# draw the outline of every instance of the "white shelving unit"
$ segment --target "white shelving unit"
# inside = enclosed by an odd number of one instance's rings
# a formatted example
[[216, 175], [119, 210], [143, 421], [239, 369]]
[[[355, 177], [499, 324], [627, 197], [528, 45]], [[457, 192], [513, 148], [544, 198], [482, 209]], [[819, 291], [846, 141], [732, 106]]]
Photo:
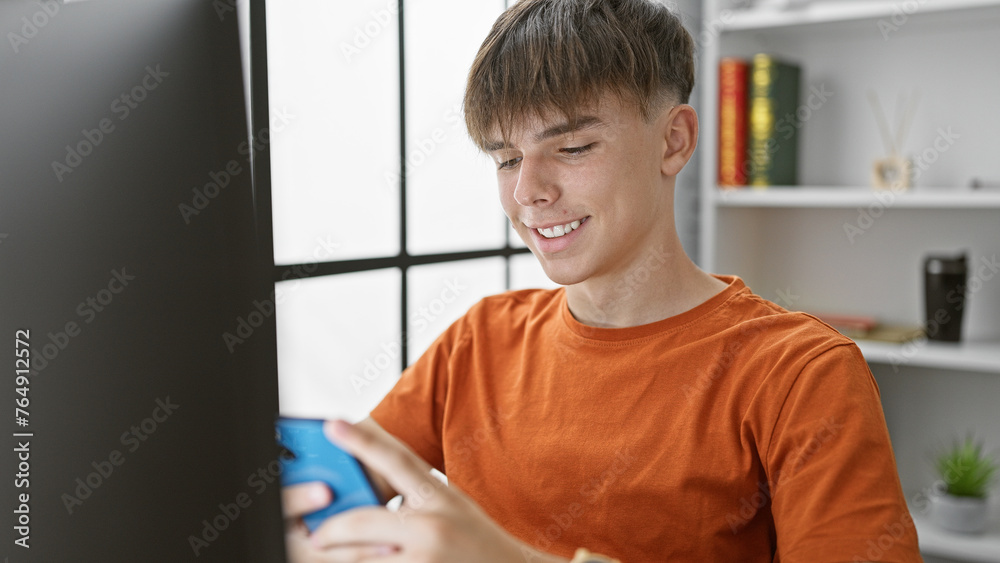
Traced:
[[856, 340], [857, 343], [868, 362], [886, 364], [895, 369], [903, 369], [910, 367], [937, 368], [994, 374], [1000, 377], [1000, 342], [971, 342], [951, 343], [928, 341], [917, 341], [907, 344], [898, 344], [867, 340]]
[[716, 190], [712, 192], [716, 207], [780, 207], [803, 208], [866, 208], [872, 205], [881, 205], [888, 208], [909, 209], [1000, 209], [1000, 189], [933, 189], [901, 191], [876, 191], [869, 188], [833, 187], [802, 187], [777, 186], [764, 189], [740, 189]]
[[997, 7], [995, 0], [920, 0], [904, 6], [903, 2], [872, 0], [870, 1], [817, 1], [796, 9], [784, 11], [767, 10], [749, 11], [731, 11], [726, 18], [720, 20], [723, 30], [732, 32], [737, 31], [764, 30], [788, 27], [858, 21], [870, 21], [885, 18], [908, 16], [918, 12], [923, 15], [940, 14], [947, 16], [966, 10], [977, 10], [988, 11]]
[[911, 511], [918, 534], [922, 552], [928, 555], [939, 557], [945, 557], [962, 561], [987, 562], [1000, 562], [1000, 526], [996, 525], [985, 534], [977, 536], [965, 536], [941, 530], [932, 524], [923, 512], [911, 507]]
[[[903, 345], [863, 340], [858, 342], [878, 381], [904, 490], [914, 494], [934, 481], [926, 456], [942, 440], [973, 429], [991, 448], [1000, 447], [1000, 273], [987, 268], [1000, 256], [1000, 188], [968, 189], [971, 178], [1000, 182], [1000, 116], [995, 93], [1000, 90], [1000, 0], [923, 0], [919, 2], [814, 1], [800, 10], [741, 11], [726, 0], [706, 0], [702, 33], [698, 36], [701, 136], [700, 266], [712, 272], [740, 275], [753, 291], [792, 309], [873, 316], [886, 323], [917, 325], [923, 320], [922, 263], [926, 254], [965, 251], [973, 264], [961, 343], [920, 342]], [[815, 87], [833, 93], [809, 108], [799, 130], [799, 186], [722, 190], [717, 187], [718, 61], [725, 56], [749, 57], [763, 51], [801, 64], [803, 105]], [[867, 186], [873, 160], [885, 156], [867, 96], [875, 90], [891, 120], [898, 93], [919, 88], [921, 102], [904, 149], [920, 170], [913, 189], [904, 192], [876, 191]], [[957, 561], [1000, 561], [1000, 515], [995, 515], [992, 530], [979, 538], [942, 533], [927, 522], [924, 514], [914, 514], [924, 553]]]

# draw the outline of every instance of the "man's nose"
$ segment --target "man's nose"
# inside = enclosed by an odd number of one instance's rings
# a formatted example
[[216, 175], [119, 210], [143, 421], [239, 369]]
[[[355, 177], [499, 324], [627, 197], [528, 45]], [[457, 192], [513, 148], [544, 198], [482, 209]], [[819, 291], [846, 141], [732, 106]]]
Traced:
[[520, 164], [518, 177], [514, 192], [514, 198], [517, 203], [523, 206], [530, 207], [547, 206], [555, 202], [559, 196], [559, 189], [554, 177], [543, 165], [537, 162], [528, 162], [528, 159], [522, 159]]

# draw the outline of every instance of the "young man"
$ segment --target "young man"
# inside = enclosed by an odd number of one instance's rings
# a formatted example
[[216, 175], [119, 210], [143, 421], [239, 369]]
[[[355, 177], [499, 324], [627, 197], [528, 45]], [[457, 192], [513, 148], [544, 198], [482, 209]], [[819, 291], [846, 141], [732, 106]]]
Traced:
[[[674, 179], [694, 152], [698, 130], [696, 112], [686, 103], [694, 81], [692, 41], [676, 16], [650, 0], [521, 0], [499, 18], [472, 65], [465, 100], [466, 121], [473, 140], [497, 162], [500, 198], [509, 220], [560, 289], [517, 291], [484, 299], [441, 335], [362, 424], [330, 426], [331, 436], [387, 480], [406, 499], [398, 514], [379, 508], [352, 510], [329, 520], [310, 537], [294, 522], [288, 535], [291, 557], [303, 561], [565, 561], [582, 547], [630, 563], [674, 561], [711, 562], [771, 562], [920, 561], [915, 534], [900, 486], [875, 383], [856, 345], [809, 315], [789, 312], [751, 293], [738, 277], [710, 275], [697, 268], [683, 252], [673, 222]], [[286, 510], [291, 520], [330, 501], [327, 489], [314, 485], [286, 490]], [[431, 466], [445, 472], [451, 486], [439, 486], [427, 473]]]

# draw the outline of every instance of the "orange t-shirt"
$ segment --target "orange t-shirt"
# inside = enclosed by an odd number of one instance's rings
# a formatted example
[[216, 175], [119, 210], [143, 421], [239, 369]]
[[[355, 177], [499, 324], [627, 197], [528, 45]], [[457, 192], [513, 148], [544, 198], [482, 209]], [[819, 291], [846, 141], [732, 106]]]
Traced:
[[484, 299], [446, 330], [371, 413], [373, 419], [443, 473], [511, 534], [542, 550], [569, 558], [579, 546], [628, 562], [792, 562], [919, 561], [916, 533], [905, 504], [874, 379], [854, 342], [807, 314], [788, 311], [753, 294], [738, 277], [717, 276], [729, 287], [692, 310], [651, 324], [621, 329], [593, 328], [572, 318], [563, 289], [514, 291]]

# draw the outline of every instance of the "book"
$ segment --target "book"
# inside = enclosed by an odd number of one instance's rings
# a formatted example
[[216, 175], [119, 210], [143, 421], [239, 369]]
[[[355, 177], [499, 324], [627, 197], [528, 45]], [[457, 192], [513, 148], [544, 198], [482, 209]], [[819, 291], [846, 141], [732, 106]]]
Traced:
[[798, 185], [798, 130], [801, 125], [797, 117], [799, 98], [801, 69], [798, 65], [778, 60], [767, 54], [756, 54], [753, 59], [750, 68], [748, 112], [748, 181], [750, 185], [759, 187], [775, 185]]
[[922, 327], [909, 325], [879, 325], [868, 332], [864, 337], [865, 339], [881, 341], [900, 344], [925, 337], [925, 332]]
[[924, 330], [921, 326], [909, 325], [883, 324], [873, 317], [864, 315], [851, 315], [821, 312], [811, 312], [811, 314], [848, 337], [854, 339], [874, 340], [895, 343], [904, 343], [924, 336]]
[[838, 314], [834, 313], [818, 312], [812, 312], [811, 314], [850, 338], [865, 338], [878, 324], [877, 320], [870, 316]]
[[725, 188], [744, 186], [747, 182], [746, 165], [747, 117], [746, 113], [747, 101], [747, 84], [748, 64], [746, 60], [735, 58], [723, 58], [719, 65], [719, 107], [718, 122], [719, 127], [718, 148], [718, 186]]

